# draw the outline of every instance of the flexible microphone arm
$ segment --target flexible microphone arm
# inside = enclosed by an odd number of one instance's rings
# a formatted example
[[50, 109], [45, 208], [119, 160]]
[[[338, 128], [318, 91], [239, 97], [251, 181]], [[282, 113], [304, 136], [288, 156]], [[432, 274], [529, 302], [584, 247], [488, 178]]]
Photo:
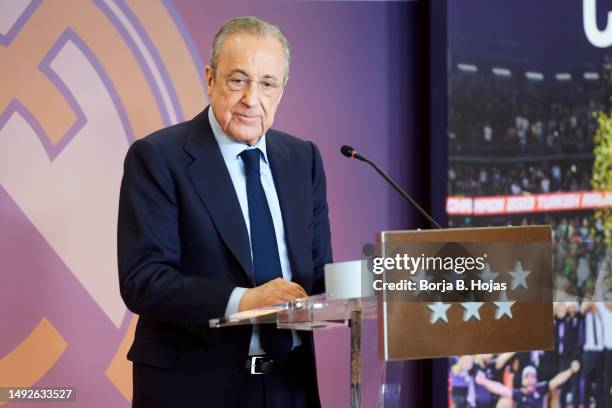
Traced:
[[423, 208], [386, 173], [366, 157], [356, 152], [351, 146], [343, 145], [340, 150], [345, 157], [358, 159], [367, 163], [371, 166], [394, 188], [400, 195], [411, 203], [433, 226], [439, 229], [443, 229]]

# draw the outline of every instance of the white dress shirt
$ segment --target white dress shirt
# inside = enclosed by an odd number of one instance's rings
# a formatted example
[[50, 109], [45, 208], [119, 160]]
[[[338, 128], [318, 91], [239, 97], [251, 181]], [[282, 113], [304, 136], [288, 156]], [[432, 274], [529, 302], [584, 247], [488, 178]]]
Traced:
[[605, 302], [597, 302], [597, 307], [602, 321], [603, 329], [603, 342], [604, 348], [608, 350], [612, 350], [612, 310], [608, 309]]
[[602, 351], [604, 348], [603, 325], [602, 318], [597, 311], [590, 311], [585, 314], [585, 341], [583, 349], [585, 351]]

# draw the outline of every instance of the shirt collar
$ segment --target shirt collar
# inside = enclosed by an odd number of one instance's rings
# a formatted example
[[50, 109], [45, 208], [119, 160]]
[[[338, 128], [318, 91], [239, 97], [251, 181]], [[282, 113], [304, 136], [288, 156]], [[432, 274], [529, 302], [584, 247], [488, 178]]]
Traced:
[[225, 133], [216, 119], [212, 110], [212, 106], [210, 106], [208, 112], [208, 117], [214, 137], [220, 149], [225, 161], [232, 160], [236, 160], [238, 157], [244, 150], [258, 148], [261, 152], [265, 163], [268, 163], [265, 133], [261, 136], [256, 144], [252, 146], [238, 142]]

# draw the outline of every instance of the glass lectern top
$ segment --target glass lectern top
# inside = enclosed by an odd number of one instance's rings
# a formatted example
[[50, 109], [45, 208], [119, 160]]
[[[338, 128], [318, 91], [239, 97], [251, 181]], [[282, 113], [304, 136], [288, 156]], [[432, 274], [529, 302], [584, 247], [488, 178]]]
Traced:
[[294, 301], [237, 313], [209, 320], [210, 327], [217, 328], [240, 325], [267, 324], [276, 324], [280, 328], [299, 330], [312, 330], [329, 327], [347, 326], [353, 311], [361, 311], [364, 317], [376, 317], [376, 298], [344, 299], [328, 298], [324, 293], [310, 297], [298, 299]]

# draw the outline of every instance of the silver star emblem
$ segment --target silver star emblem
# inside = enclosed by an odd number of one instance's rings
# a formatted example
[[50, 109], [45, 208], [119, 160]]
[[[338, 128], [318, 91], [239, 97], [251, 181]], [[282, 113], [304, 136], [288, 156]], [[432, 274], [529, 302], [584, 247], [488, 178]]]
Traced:
[[485, 303], [481, 302], [477, 302], [471, 301], [469, 302], [465, 302], [461, 304], [462, 306], [465, 310], [463, 316], [463, 320], [464, 322], [469, 320], [469, 319], [473, 317], [478, 320], [481, 320], [479, 310], [481, 306]]
[[485, 265], [482, 271], [483, 272], [477, 273], [477, 274], [481, 280], [486, 282], [495, 280], [499, 274], [499, 273], [492, 272], [489, 263], [485, 263]]
[[446, 313], [446, 312], [451, 306], [451, 304], [445, 304], [439, 301], [434, 303], [426, 306], [432, 311], [432, 315], [430, 321], [432, 324], [439, 320], [443, 320], [446, 323], [448, 323], [448, 319]]
[[514, 318], [513, 317], [511, 310], [512, 305], [517, 302], [513, 301], [509, 301], [507, 297], [506, 292], [501, 293], [499, 301], [493, 302], [497, 308], [496, 313], [495, 319], [499, 319], [505, 315], [506, 315], [510, 318]]
[[512, 281], [512, 285], [511, 289], [514, 290], [520, 286], [525, 287], [523, 288], [528, 289], [526, 279], [530, 272], [524, 270], [521, 262], [517, 261], [515, 264], [514, 271], [509, 272], [513, 279]]

